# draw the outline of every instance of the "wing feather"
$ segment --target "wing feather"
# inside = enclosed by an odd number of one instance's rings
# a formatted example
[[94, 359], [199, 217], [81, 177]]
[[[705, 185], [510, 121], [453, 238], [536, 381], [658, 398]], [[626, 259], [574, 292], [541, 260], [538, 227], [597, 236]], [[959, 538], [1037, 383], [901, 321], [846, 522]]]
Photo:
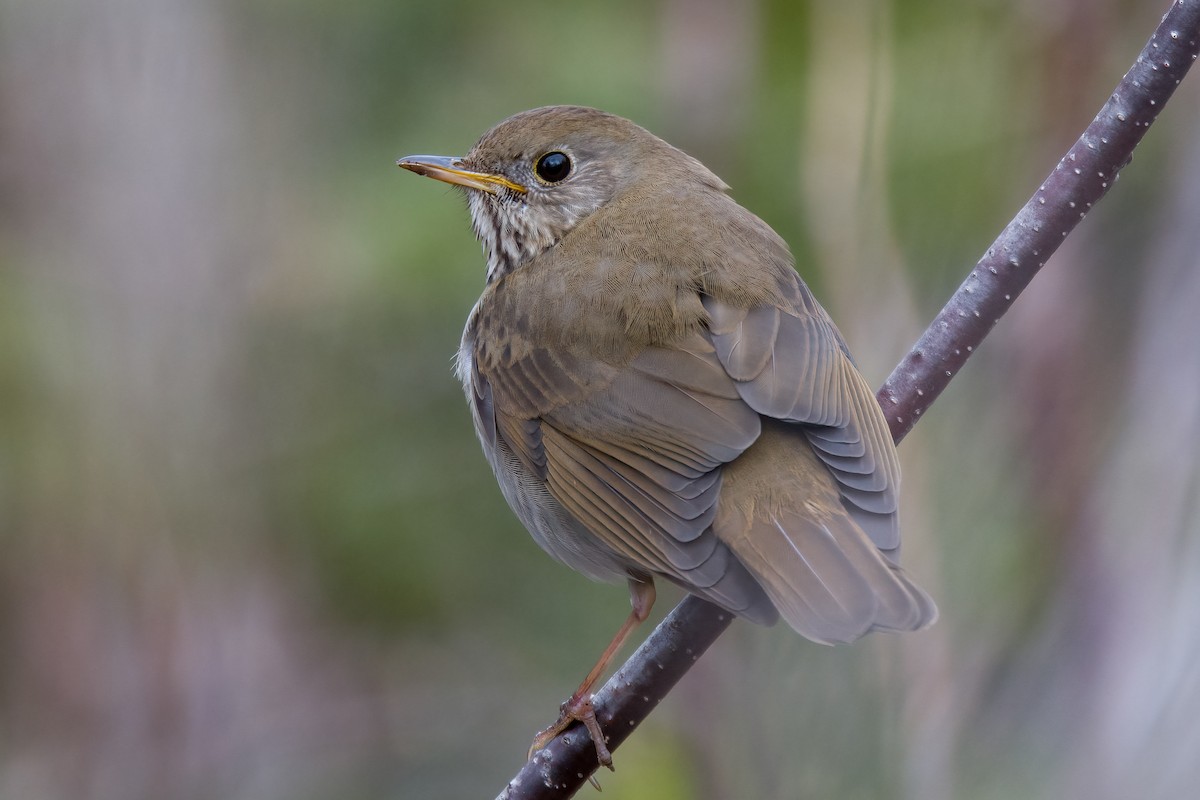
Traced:
[[[898, 464], [887, 427], [871, 391], [856, 370], [836, 329], [799, 283], [795, 296], [781, 305], [743, 308], [702, 295], [709, 325], [662, 347], [650, 346], [607, 361], [559, 343], [540, 347], [509, 330], [503, 348], [470, 347], [471, 327], [463, 347], [470, 354], [468, 395], [484, 446], [513, 508], [547, 552], [594, 577], [657, 574], [753, 620], [770, 623], [779, 612], [799, 632], [819, 641], [849, 641], [872, 629], [909, 629], [932, 620], [932, 603], [895, 567]], [[583, 530], [590, 539], [584, 548], [576, 540]], [[764, 469], [764, 453], [777, 460]]]
[[[713, 321], [713, 343], [746, 403], [765, 416], [801, 424], [809, 444], [837, 480], [842, 499], [879, 548], [889, 551], [899, 547], [899, 533], [895, 518], [900, 471], [891, 437], [871, 390], [853, 364], [834, 325], [802, 288], [789, 308], [762, 307], [743, 310], [707, 296], [702, 302]], [[762, 365], [756, 373], [750, 367]]]

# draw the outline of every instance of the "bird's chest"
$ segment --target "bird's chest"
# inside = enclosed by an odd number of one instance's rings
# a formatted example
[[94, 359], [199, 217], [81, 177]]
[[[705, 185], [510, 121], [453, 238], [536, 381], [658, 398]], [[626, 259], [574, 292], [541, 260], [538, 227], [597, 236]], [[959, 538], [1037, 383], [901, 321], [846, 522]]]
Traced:
[[463, 341], [485, 371], [508, 369], [538, 353], [623, 366], [647, 346], [670, 346], [705, 324], [706, 317], [697, 287], [686, 272], [660, 259], [631, 257], [620, 253], [597, 253], [570, 259], [568, 250], [559, 257], [530, 265], [493, 282], [481, 297], [468, 322]]
[[473, 406], [487, 405], [476, 417], [476, 423], [486, 428], [489, 419], [501, 416], [527, 420], [539, 419], [560, 408], [582, 400], [610, 383], [637, 351], [627, 342], [604, 343], [553, 315], [520, 310], [487, 300], [485, 295], [472, 313], [463, 335], [458, 355], [458, 373]]

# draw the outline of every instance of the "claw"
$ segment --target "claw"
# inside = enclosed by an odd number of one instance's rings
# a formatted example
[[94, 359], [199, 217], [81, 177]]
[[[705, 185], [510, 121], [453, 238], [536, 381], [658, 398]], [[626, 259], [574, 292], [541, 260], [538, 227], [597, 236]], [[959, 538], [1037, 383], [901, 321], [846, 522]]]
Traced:
[[[635, 628], [647, 618], [655, 600], [655, 591], [652, 579], [630, 578], [629, 583], [632, 610], [630, 614], [583, 682], [571, 697], [560, 706], [560, 715], [554, 723], [536, 735], [526, 757], [531, 760], [536, 752], [546, 747], [551, 741], [575, 722], [581, 722], [587, 730], [595, 748], [598, 763], [613, 771], [613, 761], [605, 736], [596, 717], [592, 690], [622, 645]], [[593, 776], [588, 779], [599, 790], [599, 785]]]
[[528, 756], [532, 758], [533, 754], [547, 746], [551, 741], [575, 722], [583, 723], [595, 747], [598, 763], [612, 770], [614, 769], [611, 754], [606, 743], [606, 738], [597, 720], [592, 700], [593, 696], [589, 694], [585, 696], [572, 696], [560, 706], [560, 716], [554, 723], [536, 735], [530, 748]]

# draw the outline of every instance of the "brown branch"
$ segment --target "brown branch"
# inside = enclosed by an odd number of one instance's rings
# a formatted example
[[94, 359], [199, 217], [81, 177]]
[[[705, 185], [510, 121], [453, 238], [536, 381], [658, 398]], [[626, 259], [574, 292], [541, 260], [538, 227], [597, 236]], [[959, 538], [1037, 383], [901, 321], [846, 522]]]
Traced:
[[[1066, 237], [1115, 182], [1120, 169], [1130, 162], [1132, 152], [1200, 53], [1200, 0], [1175, 0], [1136, 61], [1092, 123], [987, 251], [906, 357], [901, 361], [878, 394], [895, 441], [900, 441], [961, 368], [998, 320]], [[730, 614], [691, 595], [682, 601], [595, 696], [596, 714], [614, 751], [733, 620]], [[567, 730], [525, 764], [497, 800], [547, 800], [571, 796], [597, 768], [595, 748], [579, 726]]]
[[878, 396], [896, 442], [900, 441], [956, 374], [982, 340], [1073, 229], [1115, 183], [1119, 171], [1131, 160], [1133, 151], [1197, 57], [1200, 37], [1200, 0], [1176, 0], [1132, 66], [1090, 125], [992, 245], [885, 383]]

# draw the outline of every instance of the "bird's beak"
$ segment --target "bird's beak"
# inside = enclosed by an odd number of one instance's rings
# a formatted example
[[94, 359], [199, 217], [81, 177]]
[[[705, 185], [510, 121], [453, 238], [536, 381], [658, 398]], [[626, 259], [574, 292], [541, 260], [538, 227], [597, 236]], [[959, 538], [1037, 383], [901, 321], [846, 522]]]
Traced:
[[501, 175], [473, 171], [463, 168], [461, 159], [456, 157], [421, 155], [414, 155], [397, 160], [397, 166], [427, 177], [453, 184], [490, 193], [495, 195], [506, 189], [521, 194], [526, 193], [526, 188]]

